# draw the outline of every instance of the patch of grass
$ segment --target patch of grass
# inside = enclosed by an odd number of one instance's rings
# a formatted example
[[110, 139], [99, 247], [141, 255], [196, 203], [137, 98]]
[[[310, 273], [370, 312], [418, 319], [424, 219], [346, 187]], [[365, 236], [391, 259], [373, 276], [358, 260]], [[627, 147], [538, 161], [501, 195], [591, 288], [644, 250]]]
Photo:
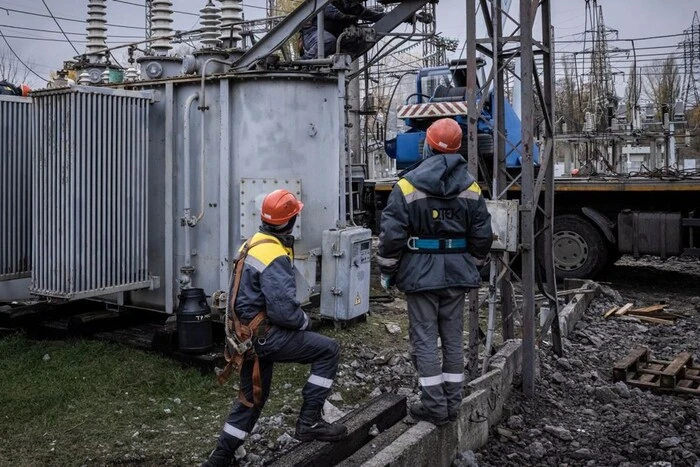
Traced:
[[181, 368], [177, 363], [162, 357], [128, 348], [94, 341], [30, 341], [19, 334], [0, 339], [0, 371], [3, 381], [0, 393], [0, 466], [47, 466], [136, 464], [141, 465], [194, 465], [209, 453], [236, 391], [230, 386], [218, 386], [213, 376], [203, 376], [194, 370]]

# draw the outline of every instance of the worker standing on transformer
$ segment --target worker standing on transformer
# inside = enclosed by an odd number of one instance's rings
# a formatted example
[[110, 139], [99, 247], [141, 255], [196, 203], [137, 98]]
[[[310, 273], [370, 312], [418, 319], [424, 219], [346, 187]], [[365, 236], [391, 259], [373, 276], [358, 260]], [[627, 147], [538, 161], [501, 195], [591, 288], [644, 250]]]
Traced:
[[[382, 18], [385, 14], [381, 8], [365, 8], [362, 4], [362, 0], [334, 0], [323, 9], [324, 19], [324, 29], [323, 33], [324, 49], [324, 56], [327, 57], [335, 53], [337, 40], [341, 33], [350, 26], [355, 25], [360, 21], [375, 22]], [[311, 59], [317, 57], [319, 34], [315, 16], [302, 29], [303, 59]], [[341, 45], [343, 52], [351, 53], [363, 44], [342, 41]]]
[[[478, 267], [485, 263], [492, 241], [490, 216], [479, 186], [467, 169], [467, 162], [457, 153], [462, 143], [462, 129], [453, 119], [446, 118], [435, 121], [427, 130], [422, 162], [397, 182], [382, 213], [378, 255], [382, 286], [389, 289], [393, 284], [406, 293], [409, 319], [409, 334], [413, 363], [417, 371], [421, 388], [421, 401], [411, 406], [410, 413], [414, 418], [440, 425], [457, 419], [463, 395], [464, 373], [463, 348], [463, 317], [466, 290], [480, 287], [481, 281]], [[438, 355], [438, 336], [442, 346], [442, 366]]]
[[[261, 210], [261, 229], [242, 247], [231, 284], [227, 317], [227, 342], [238, 343], [247, 341], [253, 345], [241, 360], [239, 400], [235, 401], [213, 452], [203, 466], [228, 466], [234, 458], [234, 453], [254, 427], [269, 395], [274, 362], [293, 362], [311, 365], [310, 376], [302, 391], [303, 401], [294, 436], [301, 441], [337, 441], [346, 435], [348, 429], [342, 424], [331, 424], [322, 419], [322, 409], [331, 387], [339, 364], [340, 346], [332, 339], [310, 331], [310, 320], [296, 299], [296, 289], [293, 265], [294, 224], [304, 204], [287, 190], [275, 190], [264, 198]], [[236, 335], [229, 335], [229, 318], [235, 326]]]
[[28, 85], [24, 84], [17, 86], [13, 85], [7, 81], [3, 80], [0, 80], [0, 95], [11, 95], [15, 96], [28, 97], [29, 93], [31, 89]]

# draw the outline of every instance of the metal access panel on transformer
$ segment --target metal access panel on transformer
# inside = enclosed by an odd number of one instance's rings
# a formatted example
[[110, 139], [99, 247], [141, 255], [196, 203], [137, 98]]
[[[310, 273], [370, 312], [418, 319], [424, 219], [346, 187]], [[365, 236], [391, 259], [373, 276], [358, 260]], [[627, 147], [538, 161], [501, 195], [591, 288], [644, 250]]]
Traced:
[[369, 291], [371, 248], [371, 230], [359, 227], [345, 229], [325, 231], [323, 235], [322, 268], [321, 316], [339, 321], [347, 321], [366, 314], [369, 310]]

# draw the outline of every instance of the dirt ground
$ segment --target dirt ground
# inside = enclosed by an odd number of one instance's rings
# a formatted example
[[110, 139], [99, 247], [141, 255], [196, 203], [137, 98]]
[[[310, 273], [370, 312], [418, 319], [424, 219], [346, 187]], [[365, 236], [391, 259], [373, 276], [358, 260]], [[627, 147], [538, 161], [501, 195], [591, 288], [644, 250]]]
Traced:
[[[612, 366], [638, 344], [648, 347], [656, 359], [671, 360], [681, 351], [690, 351], [699, 359], [700, 305], [696, 305], [700, 291], [700, 262], [677, 260], [662, 263], [652, 257], [637, 261], [624, 258], [603, 279], [622, 296], [609, 291], [594, 302], [572, 335], [564, 341], [565, 356], [559, 360], [546, 346], [540, 350], [541, 372], [534, 399], [527, 399], [517, 390], [508, 402], [502, 423], [492, 431], [488, 445], [475, 454], [479, 466], [549, 465], [554, 466], [700, 466], [700, 398], [653, 394], [612, 381]], [[633, 318], [603, 319], [601, 315], [611, 307], [631, 302], [638, 306], [668, 302], [669, 309], [683, 316], [673, 326], [643, 323]]]

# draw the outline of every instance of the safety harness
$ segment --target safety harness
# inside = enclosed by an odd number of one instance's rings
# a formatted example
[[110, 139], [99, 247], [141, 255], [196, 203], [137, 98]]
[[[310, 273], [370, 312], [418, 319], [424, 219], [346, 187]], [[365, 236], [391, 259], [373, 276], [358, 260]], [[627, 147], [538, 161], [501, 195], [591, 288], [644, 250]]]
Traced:
[[409, 253], [428, 253], [437, 254], [462, 253], [467, 252], [467, 241], [464, 237], [451, 238], [429, 237], [409, 237], [407, 241], [406, 248]]
[[265, 310], [260, 311], [249, 323], [243, 324], [239, 319], [235, 310], [235, 304], [240, 285], [245, 260], [250, 250], [256, 246], [267, 243], [279, 243], [271, 239], [261, 239], [249, 245], [245, 243], [233, 265], [233, 279], [230, 291], [225, 322], [226, 342], [224, 354], [227, 364], [219, 375], [218, 380], [220, 384], [224, 384], [229, 378], [234, 369], [238, 370], [239, 376], [245, 361], [252, 361], [253, 365], [252, 377], [253, 393], [253, 402], [248, 401], [242, 389], [239, 392], [239, 399], [242, 404], [248, 407], [260, 407], [262, 403], [262, 386], [259, 360], [253, 344], [253, 339], [264, 339], [269, 327]]

